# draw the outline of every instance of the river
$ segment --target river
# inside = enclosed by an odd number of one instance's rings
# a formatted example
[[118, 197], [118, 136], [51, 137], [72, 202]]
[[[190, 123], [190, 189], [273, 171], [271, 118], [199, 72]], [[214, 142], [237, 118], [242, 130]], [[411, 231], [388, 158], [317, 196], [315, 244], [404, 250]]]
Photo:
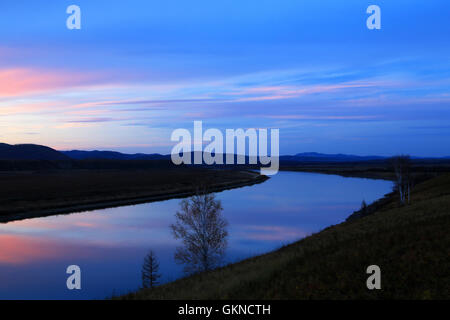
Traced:
[[[135, 290], [141, 285], [141, 271], [143, 260], [149, 249], [154, 250], [160, 262], [162, 282], [174, 280], [182, 276], [182, 266], [176, 264], [173, 255], [179, 241], [173, 239], [169, 225], [175, 222], [174, 214], [179, 208], [180, 199], [164, 201], [63, 215], [31, 219], [0, 224], [0, 299], [101, 299]], [[381, 197], [392, 189], [392, 183], [388, 181], [357, 178], [346, 178], [334, 175], [296, 172], [280, 172], [264, 183], [218, 193], [216, 197], [222, 201], [223, 215], [229, 224], [229, 235], [226, 262], [233, 262], [273, 250], [334, 224], [340, 223], [361, 205], [362, 199], [369, 203]], [[66, 286], [66, 268], [70, 265], [77, 265], [81, 267], [82, 290], [68, 290]]]

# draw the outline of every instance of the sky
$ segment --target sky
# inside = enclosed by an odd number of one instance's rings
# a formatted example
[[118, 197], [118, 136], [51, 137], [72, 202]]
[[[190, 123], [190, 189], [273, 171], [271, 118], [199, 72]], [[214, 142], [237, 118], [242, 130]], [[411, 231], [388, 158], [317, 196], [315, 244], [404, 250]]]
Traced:
[[[205, 128], [231, 129], [244, 128], [280, 128], [280, 154], [308, 152], [384, 155], [409, 154], [420, 156], [450, 156], [450, 2], [446, 0], [423, 1], [411, 0], [348, 0], [344, 1], [326, 0], [217, 0], [165, 1], [143, 0], [112, 1], [100, 0], [1, 0], [0, 5], [0, 142], [13, 144], [24, 143], [43, 144], [59, 150], [84, 149], [114, 150], [124, 152], [169, 153], [176, 142], [169, 141], [172, 131], [178, 128], [193, 130], [193, 121], [200, 120]], [[74, 4], [81, 8], [81, 30], [70, 30], [66, 27], [67, 7]], [[381, 10], [381, 30], [369, 30], [366, 25], [368, 5], [378, 5]]]

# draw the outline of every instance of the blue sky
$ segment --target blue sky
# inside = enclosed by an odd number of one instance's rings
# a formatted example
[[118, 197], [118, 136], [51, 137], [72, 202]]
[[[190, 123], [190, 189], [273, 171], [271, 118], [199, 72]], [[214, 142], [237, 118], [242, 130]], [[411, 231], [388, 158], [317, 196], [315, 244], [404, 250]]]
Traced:
[[[60, 1], [2, 1], [0, 5], [0, 141], [8, 143], [38, 143], [61, 149], [108, 149], [126, 152], [154, 152], [169, 153], [174, 143], [170, 141], [170, 133], [177, 128], [192, 128], [194, 120], [202, 120], [205, 127], [225, 128], [280, 128], [280, 153], [285, 154], [310, 151], [329, 153], [373, 154], [386, 155], [406, 153], [422, 156], [449, 156], [450, 133], [450, 2], [441, 0], [431, 1], [330, 1], [309, 0], [299, 1], [148, 1], [133, 0], [123, 1], [84, 0]], [[82, 30], [66, 29], [66, 8], [73, 3], [81, 7]], [[372, 4], [380, 5], [382, 16], [382, 30], [368, 30], [366, 8]]]

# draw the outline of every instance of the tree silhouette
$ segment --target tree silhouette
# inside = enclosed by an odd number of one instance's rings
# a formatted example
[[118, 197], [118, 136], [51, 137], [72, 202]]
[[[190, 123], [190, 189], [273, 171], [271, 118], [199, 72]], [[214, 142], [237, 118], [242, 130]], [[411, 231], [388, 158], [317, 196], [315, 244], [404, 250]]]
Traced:
[[142, 269], [142, 284], [143, 288], [152, 288], [157, 285], [159, 284], [158, 280], [161, 276], [159, 273], [159, 263], [153, 250], [150, 250], [148, 254], [146, 255]]
[[227, 221], [222, 217], [222, 207], [220, 201], [216, 200], [214, 194], [208, 194], [205, 192], [197, 192], [197, 194], [187, 200], [183, 200], [180, 204], [181, 210], [176, 213], [176, 224], [170, 225], [175, 239], [182, 239], [183, 246], [176, 248], [175, 259], [178, 263], [185, 265], [184, 271], [189, 274], [211, 270], [220, 265], [226, 250], [228, 233], [226, 229], [227, 225]]

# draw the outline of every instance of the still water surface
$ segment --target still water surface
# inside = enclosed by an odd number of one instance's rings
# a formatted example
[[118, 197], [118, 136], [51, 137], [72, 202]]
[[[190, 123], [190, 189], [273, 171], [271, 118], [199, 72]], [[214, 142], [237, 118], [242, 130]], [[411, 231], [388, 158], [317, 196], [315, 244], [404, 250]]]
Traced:
[[[0, 225], [0, 299], [102, 299], [111, 295], [125, 293], [138, 288], [141, 283], [141, 269], [144, 257], [149, 249], [153, 249], [159, 259], [164, 282], [182, 277], [182, 266], [176, 264], [173, 257], [178, 242], [172, 238], [169, 226], [174, 222], [174, 213], [178, 210], [180, 199], [78, 213], [18, 221]], [[342, 221], [352, 212], [358, 209], [363, 199], [370, 203], [391, 190], [392, 183], [385, 181], [296, 172], [281, 172], [262, 184], [221, 192], [216, 195], [222, 202], [224, 217], [228, 220], [229, 241], [226, 258], [228, 263], [272, 250]], [[66, 287], [66, 267], [73, 264], [80, 265], [82, 273], [82, 289], [69, 291]]]

